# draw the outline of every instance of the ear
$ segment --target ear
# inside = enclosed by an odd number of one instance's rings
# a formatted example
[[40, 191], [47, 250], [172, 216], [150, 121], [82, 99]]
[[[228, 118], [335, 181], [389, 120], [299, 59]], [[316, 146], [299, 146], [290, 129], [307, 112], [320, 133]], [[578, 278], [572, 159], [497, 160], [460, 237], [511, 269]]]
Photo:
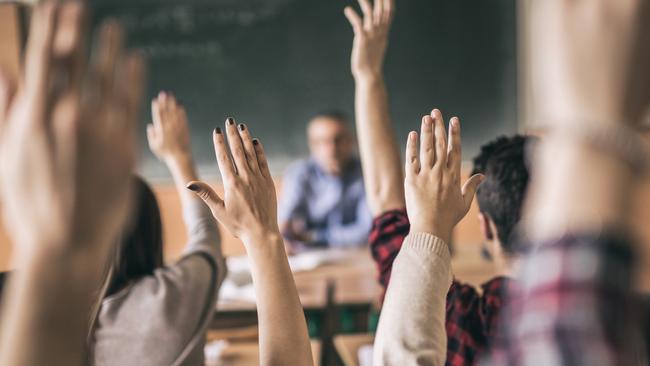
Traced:
[[491, 221], [489, 217], [480, 212], [477, 214], [477, 218], [479, 222], [479, 226], [484, 239], [487, 241], [491, 241], [494, 240], [494, 233], [492, 229], [492, 225]]

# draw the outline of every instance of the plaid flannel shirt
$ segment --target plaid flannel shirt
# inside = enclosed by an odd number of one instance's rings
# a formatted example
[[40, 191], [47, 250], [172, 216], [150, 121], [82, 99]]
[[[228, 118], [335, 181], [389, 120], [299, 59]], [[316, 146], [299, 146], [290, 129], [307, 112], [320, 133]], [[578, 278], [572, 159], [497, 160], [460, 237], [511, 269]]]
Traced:
[[485, 361], [485, 365], [573, 365], [578, 366], [647, 365], [647, 341], [644, 326], [647, 322], [645, 307], [631, 292], [633, 253], [628, 241], [616, 236], [601, 235], [597, 236], [567, 236], [545, 243], [538, 243], [524, 265], [520, 290], [513, 293], [504, 314], [502, 327], [490, 358]]
[[[466, 285], [454, 280], [449, 290], [446, 301], [446, 329], [448, 340], [447, 365], [454, 366], [467, 366], [476, 364], [489, 345], [495, 334], [506, 290], [513, 286], [514, 282], [504, 277], [497, 277], [482, 285], [483, 293], [482, 297], [473, 286]], [[375, 218], [370, 236], [370, 245], [373, 257], [378, 266], [379, 274], [379, 281], [385, 291], [389, 281], [393, 262], [399, 251], [405, 238], [409, 234], [410, 225], [406, 212], [402, 210], [394, 210], [386, 212]]]

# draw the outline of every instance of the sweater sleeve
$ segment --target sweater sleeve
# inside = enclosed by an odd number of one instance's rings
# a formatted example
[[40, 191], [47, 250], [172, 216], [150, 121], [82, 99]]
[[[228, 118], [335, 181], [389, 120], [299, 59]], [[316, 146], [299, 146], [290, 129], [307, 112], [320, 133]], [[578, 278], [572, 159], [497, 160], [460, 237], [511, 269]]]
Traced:
[[417, 233], [407, 236], [401, 249], [394, 262], [391, 277], [379, 322], [374, 348], [374, 365], [444, 365], [446, 357], [447, 339], [445, 328], [445, 301], [452, 279], [450, 264], [450, 254], [446, 243], [433, 235], [422, 233]]
[[[128, 365], [169, 365], [184, 364], [188, 360], [201, 358], [205, 332], [214, 312], [219, 287], [226, 274], [225, 262], [221, 252], [217, 225], [210, 211], [202, 201], [196, 201], [184, 208], [184, 219], [189, 238], [182, 258], [172, 265], [155, 270], [153, 275], [142, 278], [124, 290], [104, 300], [100, 314], [99, 327], [96, 333], [95, 365], [113, 364]], [[147, 362], [142, 359], [142, 355], [147, 355]]]

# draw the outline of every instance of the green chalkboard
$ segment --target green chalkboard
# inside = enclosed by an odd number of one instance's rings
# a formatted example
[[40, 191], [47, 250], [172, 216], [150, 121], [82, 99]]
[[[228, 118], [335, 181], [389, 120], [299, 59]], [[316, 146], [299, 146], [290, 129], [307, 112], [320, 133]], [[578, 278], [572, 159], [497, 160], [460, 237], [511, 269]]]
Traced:
[[[336, 0], [93, 0], [94, 24], [109, 16], [119, 18], [127, 27], [129, 45], [143, 51], [149, 62], [149, 77], [146, 98], [151, 98], [160, 90], [170, 90], [186, 105], [191, 124], [194, 151], [203, 174], [216, 174], [210, 132], [229, 115], [248, 123], [252, 131], [263, 140], [270, 156], [272, 169], [278, 174], [292, 160], [307, 154], [304, 127], [309, 118], [319, 111], [335, 108], [353, 115], [353, 81], [348, 67], [353, 34], [341, 10], [352, 1]], [[476, 152], [481, 143], [500, 134], [515, 132], [517, 128], [516, 91], [516, 0], [397, 0], [397, 11], [385, 67], [393, 119], [400, 139], [419, 124], [420, 116], [437, 106], [450, 117], [452, 113], [461, 117], [466, 159]], [[154, 179], [167, 177], [164, 168], [147, 150], [142, 127], [143, 157], [141, 167], [145, 175]], [[143, 110], [143, 125], [150, 120], [148, 105]]]

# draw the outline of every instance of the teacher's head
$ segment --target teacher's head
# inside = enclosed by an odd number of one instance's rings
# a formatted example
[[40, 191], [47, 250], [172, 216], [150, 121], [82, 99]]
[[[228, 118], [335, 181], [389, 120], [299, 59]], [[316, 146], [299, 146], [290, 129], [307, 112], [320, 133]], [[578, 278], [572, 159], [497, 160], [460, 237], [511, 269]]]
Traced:
[[329, 174], [336, 175], [341, 175], [346, 165], [352, 157], [354, 146], [352, 135], [347, 125], [347, 118], [343, 113], [336, 111], [321, 113], [315, 116], [310, 122], [307, 129], [308, 141], [311, 155], [322, 169]]

